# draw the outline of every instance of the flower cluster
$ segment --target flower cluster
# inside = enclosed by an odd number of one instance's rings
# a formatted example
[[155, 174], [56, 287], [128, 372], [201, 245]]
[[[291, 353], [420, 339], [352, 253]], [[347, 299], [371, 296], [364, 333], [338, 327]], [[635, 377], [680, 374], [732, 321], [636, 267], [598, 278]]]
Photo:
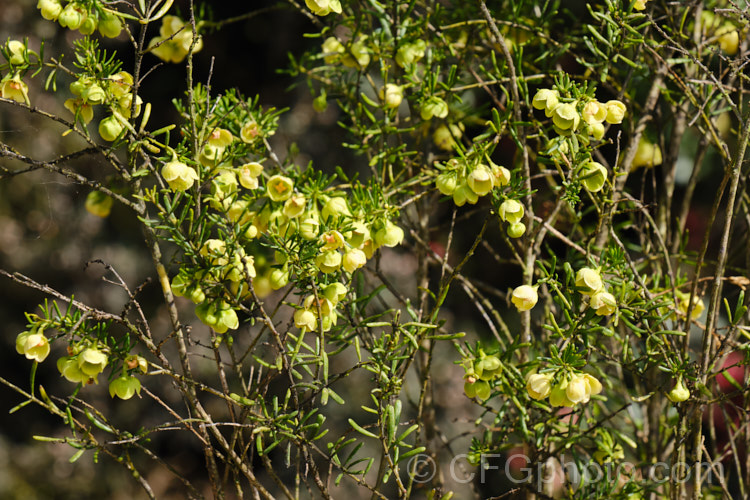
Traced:
[[334, 282], [323, 289], [322, 294], [317, 297], [317, 301], [315, 295], [309, 295], [304, 299], [302, 307], [294, 313], [294, 320], [295, 326], [303, 331], [317, 331], [319, 327], [324, 332], [330, 331], [331, 327], [336, 325], [338, 315], [335, 309], [337, 305], [346, 295], [348, 291], [345, 285], [338, 282]]
[[488, 160], [489, 165], [481, 162], [460, 158], [453, 158], [442, 167], [442, 171], [436, 178], [436, 187], [443, 195], [452, 196], [454, 203], [458, 206], [462, 206], [467, 203], [476, 204], [480, 197], [487, 195], [495, 188], [504, 186], [509, 183], [511, 174], [507, 168], [495, 164]]
[[496, 355], [487, 355], [480, 349], [476, 359], [464, 362], [465, 373], [464, 378], [465, 382], [464, 386], [464, 390], [467, 396], [471, 398], [475, 397], [483, 401], [489, 399], [491, 392], [491, 382], [501, 374], [503, 369], [502, 363]]
[[589, 307], [595, 311], [596, 315], [605, 316], [613, 314], [617, 309], [617, 302], [614, 296], [608, 292], [604, 284], [599, 270], [594, 268], [584, 267], [579, 270], [576, 274], [575, 283], [577, 290], [582, 294], [589, 297]]
[[66, 100], [64, 104], [65, 108], [75, 115], [77, 121], [87, 124], [93, 120], [94, 114], [93, 106], [102, 105], [109, 109], [110, 114], [100, 121], [98, 129], [100, 136], [107, 141], [114, 141], [124, 132], [126, 119], [139, 116], [143, 102], [139, 96], [134, 96], [132, 92], [133, 76], [124, 70], [103, 78], [98, 78], [91, 76], [81, 76], [69, 86], [75, 97]]
[[545, 116], [552, 119], [554, 129], [560, 136], [567, 136], [573, 133], [583, 131], [591, 138], [595, 140], [602, 140], [605, 131], [604, 122], [611, 124], [619, 124], [623, 121], [626, 111], [625, 105], [620, 100], [611, 100], [605, 103], [589, 97], [582, 98], [578, 100], [571, 98], [563, 98], [558, 90], [544, 88], [538, 90], [532, 99], [532, 105], [535, 109], [544, 110]]
[[566, 373], [558, 377], [556, 384], [553, 372], [545, 372], [541, 373], [531, 372], [526, 377], [526, 389], [530, 398], [537, 400], [542, 400], [548, 397], [551, 405], [557, 407], [561, 406], [572, 407], [580, 403], [588, 403], [592, 395], [599, 394], [602, 390], [602, 385], [596, 378], [589, 374], [580, 372]]
[[160, 35], [150, 40], [148, 47], [152, 53], [165, 62], [178, 63], [182, 62], [187, 56], [191, 49], [193, 53], [200, 51], [203, 46], [202, 36], [197, 35], [194, 40], [193, 27], [177, 16], [169, 15], [162, 18], [162, 24], [160, 28]]
[[345, 45], [336, 37], [328, 37], [324, 42], [322, 47], [325, 64], [334, 65], [340, 63], [347, 67], [355, 69], [364, 69], [369, 65], [371, 58], [369, 49], [367, 46], [367, 37], [361, 36], [357, 40], [353, 40]]
[[101, 35], [110, 38], [115, 38], [119, 36], [123, 29], [121, 16], [115, 11], [106, 8], [98, 2], [70, 0], [63, 8], [63, 3], [59, 0], [39, 0], [37, 6], [43, 18], [52, 21], [56, 21], [63, 27], [73, 30], [77, 30], [84, 35], [91, 35], [98, 29]]

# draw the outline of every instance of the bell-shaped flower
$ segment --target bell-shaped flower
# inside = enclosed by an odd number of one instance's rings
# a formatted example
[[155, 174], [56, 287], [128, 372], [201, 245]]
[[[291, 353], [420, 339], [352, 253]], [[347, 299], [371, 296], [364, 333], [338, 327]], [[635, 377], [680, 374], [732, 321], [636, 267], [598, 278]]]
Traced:
[[559, 130], [564, 132], [573, 131], [577, 128], [580, 120], [580, 116], [574, 103], [559, 103], [554, 109], [552, 116], [553, 123]]
[[366, 264], [367, 260], [365, 253], [361, 250], [357, 248], [350, 248], [345, 251], [343, 258], [342, 265], [347, 272], [352, 273], [356, 270], [362, 267]]
[[63, 6], [59, 0], [38, 0], [37, 6], [43, 18], [52, 21], [56, 21], [63, 10]]
[[26, 83], [22, 81], [19, 74], [15, 74], [12, 78], [7, 78], [0, 82], [0, 96], [4, 98], [28, 105], [30, 104], [28, 93], [28, 87]]
[[389, 109], [394, 109], [399, 107], [402, 101], [403, 97], [403, 87], [395, 84], [386, 84], [380, 91], [380, 98], [383, 102], [384, 106]]
[[376, 244], [379, 246], [394, 247], [400, 244], [403, 240], [404, 236], [404, 230], [390, 221], [386, 221], [379, 230], [376, 231], [374, 239]]
[[333, 12], [339, 14], [343, 11], [342, 10], [340, 0], [305, 0], [307, 7], [316, 15], [321, 16], [325, 16]]
[[541, 400], [550, 395], [552, 387], [551, 388], [552, 375], [547, 373], [542, 374], [536, 373], [532, 373], [526, 376], [526, 386], [527, 392], [532, 399]]
[[538, 286], [522, 285], [513, 290], [511, 296], [511, 300], [519, 312], [527, 311], [531, 309], [536, 305], [538, 298], [537, 290]]
[[600, 163], [593, 161], [588, 161], [582, 166], [579, 175], [582, 183], [590, 192], [597, 192], [602, 190], [607, 180], [607, 169]]
[[95, 377], [104, 370], [108, 362], [108, 357], [106, 353], [97, 347], [91, 346], [82, 351], [77, 357], [78, 369], [86, 375], [90, 377]]
[[486, 165], [480, 164], [467, 176], [467, 184], [471, 190], [479, 196], [483, 196], [489, 193], [492, 189], [494, 185], [492, 173]]
[[576, 275], [575, 284], [579, 291], [581, 293], [585, 295], [592, 295], [603, 289], [603, 283], [599, 271], [595, 269], [584, 267], [577, 272]]
[[294, 183], [290, 178], [282, 175], [273, 175], [268, 181], [266, 187], [268, 196], [271, 200], [279, 202], [280, 201], [285, 201], [290, 198], [293, 193]]
[[161, 173], [171, 189], [174, 191], [184, 191], [192, 187], [193, 183], [199, 180], [198, 174], [193, 168], [182, 162], [175, 160], [167, 163], [162, 168]]
[[46, 359], [50, 352], [50, 345], [48, 340], [44, 334], [35, 329], [24, 332], [18, 335], [16, 341], [16, 349], [19, 354], [23, 354], [28, 359], [40, 363]]
[[682, 377], [678, 377], [678, 379], [675, 385], [672, 389], [667, 395], [670, 401], [674, 403], [684, 402], [690, 398], [690, 391], [685, 385], [683, 381]]
[[607, 111], [606, 122], [612, 124], [620, 124], [623, 120], [626, 113], [626, 108], [625, 104], [618, 100], [611, 100], [606, 103]]
[[605, 316], [613, 314], [617, 309], [617, 302], [615, 298], [611, 293], [601, 290], [591, 295], [589, 306], [596, 311], [597, 316]]
[[324, 221], [333, 222], [339, 219], [339, 217], [350, 217], [351, 213], [349, 209], [347, 201], [344, 197], [336, 196], [328, 199], [323, 206], [321, 210], [321, 216]]
[[520, 222], [524, 214], [524, 206], [516, 200], [509, 199], [504, 201], [500, 206], [498, 212], [500, 219], [511, 224]]
[[444, 118], [448, 116], [449, 110], [448, 104], [442, 99], [436, 96], [431, 96], [424, 102], [422, 104], [420, 108], [420, 115], [423, 120], [429, 120], [434, 117], [439, 118]]
[[116, 396], [123, 400], [127, 400], [137, 393], [140, 395], [141, 385], [140, 381], [136, 377], [124, 375], [112, 380], [109, 385], [109, 392], [112, 399]]

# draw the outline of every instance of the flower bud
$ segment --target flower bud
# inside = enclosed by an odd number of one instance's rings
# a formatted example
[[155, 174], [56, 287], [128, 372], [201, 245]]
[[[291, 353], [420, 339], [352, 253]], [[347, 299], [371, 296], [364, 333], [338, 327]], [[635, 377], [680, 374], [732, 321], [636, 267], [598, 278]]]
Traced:
[[740, 40], [740, 36], [739, 29], [730, 22], [726, 22], [723, 26], [716, 30], [715, 36], [718, 36], [718, 40], [719, 46], [724, 53], [729, 56], [734, 56], [738, 51]]
[[267, 193], [269, 198], [274, 201], [285, 201], [292, 195], [294, 186], [293, 182], [290, 178], [280, 175], [274, 175], [267, 181]]
[[552, 378], [551, 374], [545, 374], [531, 373], [526, 378], [526, 388], [529, 395], [532, 399], [541, 400], [547, 397], [551, 392], [551, 382]]
[[131, 376], [121, 376], [111, 381], [109, 385], [109, 392], [112, 399], [116, 396], [123, 400], [127, 400], [137, 393], [140, 395], [141, 385], [140, 381], [136, 378]]
[[101, 138], [107, 141], [111, 142], [118, 138], [118, 137], [123, 131], [123, 126], [115, 116], [108, 116], [100, 121], [98, 129]]
[[595, 269], [585, 267], [576, 272], [576, 277], [575, 284], [579, 292], [585, 295], [592, 295], [603, 289], [603, 283], [599, 271]]
[[604, 136], [605, 132], [605, 128], [603, 124], [599, 122], [595, 122], [588, 125], [588, 132], [591, 137], [592, 138], [597, 141], [601, 140]]
[[509, 225], [506, 232], [509, 237], [514, 239], [519, 238], [525, 234], [526, 230], [526, 226], [523, 222], [518, 222]]
[[161, 171], [162, 176], [173, 191], [184, 191], [190, 188], [194, 182], [200, 180], [195, 170], [182, 162], [174, 160], [165, 164]]
[[342, 263], [343, 267], [347, 272], [352, 273], [356, 270], [362, 267], [366, 264], [367, 259], [365, 253], [361, 250], [357, 248], [349, 248], [344, 254]]
[[607, 111], [607, 115], [606, 119], [607, 123], [614, 124], [619, 124], [622, 122], [626, 112], [626, 106], [621, 101], [617, 100], [611, 100], [606, 103]]
[[91, 191], [87, 196], [85, 203], [85, 209], [93, 215], [103, 218], [109, 216], [113, 203], [113, 199], [109, 196], [99, 191]]
[[580, 119], [576, 106], [572, 103], [561, 103], [556, 106], [553, 111], [552, 118], [554, 125], [562, 131], [574, 131], [578, 126]]
[[678, 379], [675, 385], [671, 391], [666, 396], [674, 403], [678, 403], [686, 401], [690, 398], [690, 392], [685, 386], [682, 377], [678, 377]]
[[489, 193], [493, 187], [493, 178], [490, 169], [485, 165], [479, 164], [467, 177], [467, 184], [471, 190], [479, 196], [483, 196]]
[[498, 214], [501, 220], [513, 224], [521, 221], [524, 214], [524, 208], [522, 204], [516, 200], [509, 199], [504, 201], [499, 207]]
[[25, 59], [24, 54], [26, 50], [24, 44], [17, 40], [9, 40], [6, 47], [10, 55], [8, 57], [8, 62], [12, 65], [20, 65], [24, 63]]
[[579, 175], [582, 183], [590, 192], [597, 192], [603, 189], [607, 179], [607, 169], [599, 163], [594, 161], [587, 161], [582, 167]]
[[313, 108], [316, 112], [321, 113], [325, 112], [328, 106], [327, 97], [325, 90], [323, 90], [320, 95], [314, 98], [312, 104]]
[[402, 101], [403, 97], [403, 87], [393, 84], [386, 84], [380, 91], [380, 98], [383, 102], [384, 106], [389, 109], [393, 109], [398, 108]]
[[591, 295], [589, 306], [596, 311], [597, 316], [605, 316], [613, 314], [617, 309], [617, 303], [615, 297], [611, 294], [605, 291], [599, 291]]
[[527, 311], [533, 308], [536, 304], [538, 300], [537, 287], [526, 285], [521, 285], [513, 290], [511, 297], [511, 300], [519, 312]]

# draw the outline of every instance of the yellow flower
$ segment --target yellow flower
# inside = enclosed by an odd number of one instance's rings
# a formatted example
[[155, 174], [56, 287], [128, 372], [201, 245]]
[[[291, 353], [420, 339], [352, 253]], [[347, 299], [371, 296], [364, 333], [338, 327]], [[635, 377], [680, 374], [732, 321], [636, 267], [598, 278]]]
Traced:
[[500, 205], [498, 213], [501, 220], [513, 224], [521, 221], [524, 214], [524, 206], [519, 202], [515, 200], [506, 200]]
[[635, 0], [635, 1], [633, 5], [633, 9], [640, 11], [645, 10], [646, 8], [646, 3], [650, 0]]
[[42, 333], [35, 329], [24, 332], [18, 335], [16, 341], [16, 349], [19, 354], [23, 354], [28, 359], [40, 363], [46, 359], [50, 352], [50, 347], [48, 339]]
[[184, 163], [176, 160], [174, 160], [165, 164], [161, 171], [162, 175], [167, 182], [170, 188], [174, 191], [184, 191], [190, 188], [196, 180], [200, 180], [195, 170]]
[[399, 107], [402, 101], [403, 97], [403, 87], [395, 84], [386, 84], [380, 91], [380, 98], [383, 102], [385, 107], [390, 109], [394, 109]]
[[339, 14], [343, 11], [339, 0], [305, 0], [307, 7], [315, 14], [319, 16], [325, 16], [332, 12]]
[[471, 190], [479, 196], [483, 196], [487, 194], [492, 190], [494, 183], [492, 173], [486, 165], [480, 164], [467, 176], [467, 184]]
[[607, 111], [606, 122], [612, 124], [619, 124], [622, 122], [626, 112], [626, 106], [621, 101], [617, 100], [611, 100], [606, 103]]
[[551, 380], [552, 378], [551, 374], [544, 374], [532, 373], [526, 376], [526, 388], [529, 395], [532, 399], [541, 400], [547, 397], [551, 392]]
[[583, 295], [591, 295], [603, 289], [603, 283], [599, 271], [591, 268], [586, 267], [579, 270], [576, 275], [575, 285]]
[[519, 312], [527, 311], [533, 308], [536, 304], [538, 300], [537, 287], [526, 285], [521, 285], [513, 290], [511, 297], [511, 300]]
[[26, 83], [22, 81], [19, 74], [15, 74], [12, 78], [5, 80], [0, 83], [0, 94], [3, 98], [12, 100], [21, 103], [30, 104], [28, 93], [28, 87]]
[[109, 196], [99, 191], [91, 191], [87, 196], [85, 203], [85, 209], [92, 214], [99, 217], [107, 217], [110, 213], [113, 202], [113, 199]]
[[617, 303], [615, 297], [611, 294], [605, 291], [600, 291], [592, 294], [589, 304], [591, 308], [595, 310], [596, 314], [600, 316], [604, 316], [612, 314], [617, 310]]

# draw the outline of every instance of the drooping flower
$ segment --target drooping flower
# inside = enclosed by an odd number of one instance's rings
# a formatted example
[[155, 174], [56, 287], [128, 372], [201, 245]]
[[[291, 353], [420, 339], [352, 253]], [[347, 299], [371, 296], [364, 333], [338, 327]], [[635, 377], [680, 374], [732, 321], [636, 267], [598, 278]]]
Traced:
[[521, 285], [513, 290], [511, 297], [511, 300], [519, 312], [527, 311], [533, 308], [536, 304], [538, 300], [537, 287], [528, 285]]
[[192, 187], [193, 183], [199, 180], [198, 174], [193, 168], [182, 162], [174, 160], [165, 164], [161, 171], [162, 175], [170, 187], [174, 191], [184, 191]]

